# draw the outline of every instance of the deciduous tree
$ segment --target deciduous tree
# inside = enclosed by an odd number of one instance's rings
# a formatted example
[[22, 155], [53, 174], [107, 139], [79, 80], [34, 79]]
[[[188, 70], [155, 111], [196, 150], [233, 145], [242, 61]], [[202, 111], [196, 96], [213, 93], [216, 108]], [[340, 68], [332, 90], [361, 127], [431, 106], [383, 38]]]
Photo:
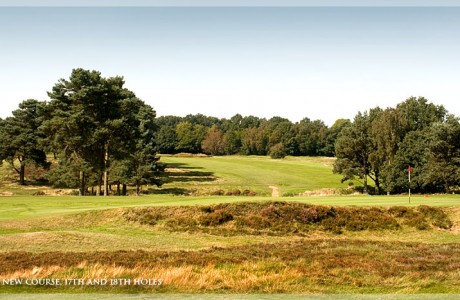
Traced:
[[213, 155], [221, 155], [225, 154], [227, 149], [228, 149], [228, 140], [227, 136], [222, 133], [223, 132], [219, 130], [216, 125], [213, 125], [208, 131], [208, 132], [205, 138], [202, 143], [202, 148], [204, 152], [205, 153]]
[[460, 124], [458, 118], [450, 116], [445, 123], [437, 123], [433, 124], [430, 131], [429, 156], [428, 156], [424, 179], [424, 184], [433, 184], [442, 187], [444, 192], [449, 193], [454, 189], [458, 189], [460, 186]]

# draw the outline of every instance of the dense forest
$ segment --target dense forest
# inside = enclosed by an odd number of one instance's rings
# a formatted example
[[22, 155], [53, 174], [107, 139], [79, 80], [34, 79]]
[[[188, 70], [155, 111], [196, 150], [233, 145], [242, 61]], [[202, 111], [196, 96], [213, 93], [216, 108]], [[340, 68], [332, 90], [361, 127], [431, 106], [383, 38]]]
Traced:
[[[78, 187], [81, 195], [89, 193], [87, 186], [96, 187], [96, 194], [108, 194], [108, 185], [117, 185], [117, 194], [126, 194], [126, 186], [136, 186], [138, 192], [142, 184], [161, 184], [159, 176], [165, 167], [159, 162], [157, 153], [169, 154], [180, 153], [203, 153], [211, 155], [269, 155], [277, 160], [288, 155], [297, 156], [333, 156], [337, 158], [332, 171], [343, 175], [343, 181], [362, 179], [364, 192], [381, 193], [398, 193], [406, 191], [409, 187], [407, 176], [409, 166], [413, 169], [411, 187], [416, 192], [457, 192], [460, 185], [460, 125], [458, 117], [449, 114], [443, 106], [433, 104], [423, 97], [411, 97], [392, 108], [383, 109], [378, 107], [357, 113], [353, 120], [339, 119], [330, 127], [320, 120], [311, 120], [307, 118], [295, 123], [282, 117], [264, 118], [236, 115], [229, 119], [221, 119], [200, 114], [183, 117], [171, 116], [156, 117], [154, 109], [136, 97], [134, 93], [123, 87], [124, 81], [122, 77], [102, 78], [100, 72], [74, 68], [69, 79], [60, 79], [48, 94], [51, 101], [26, 100], [5, 120], [0, 119], [0, 158], [18, 172], [20, 184], [25, 184], [25, 168], [27, 164], [38, 165], [46, 169], [46, 180], [55, 186]], [[47, 154], [52, 156], [55, 163], [51, 164]]]

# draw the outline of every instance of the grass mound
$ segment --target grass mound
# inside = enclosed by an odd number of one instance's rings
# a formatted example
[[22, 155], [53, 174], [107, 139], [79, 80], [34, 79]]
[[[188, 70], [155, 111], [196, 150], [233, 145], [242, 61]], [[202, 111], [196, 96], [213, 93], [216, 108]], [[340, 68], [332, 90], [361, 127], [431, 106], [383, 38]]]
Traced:
[[123, 216], [127, 221], [164, 228], [171, 231], [203, 232], [220, 235], [257, 234], [277, 235], [294, 234], [302, 236], [313, 230], [320, 230], [338, 233], [345, 231], [382, 230], [397, 230], [405, 226], [423, 230], [433, 228], [448, 229], [452, 227], [452, 223], [448, 216], [442, 209], [428, 206], [420, 206], [416, 208], [402, 207], [381, 208], [377, 207], [344, 207], [324, 206], [290, 202], [244, 202], [242, 203], [227, 203], [212, 205], [189, 207], [147, 207], [126, 209]]

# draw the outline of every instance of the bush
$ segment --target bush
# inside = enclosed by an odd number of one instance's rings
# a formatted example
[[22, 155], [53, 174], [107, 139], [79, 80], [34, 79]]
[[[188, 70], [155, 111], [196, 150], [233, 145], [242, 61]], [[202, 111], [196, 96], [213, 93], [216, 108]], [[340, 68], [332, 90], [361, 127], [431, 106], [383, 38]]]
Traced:
[[195, 229], [198, 224], [196, 220], [192, 218], [184, 216], [183, 217], [179, 217], [167, 220], [165, 224], [167, 228], [169, 226], [168, 230], [175, 231], [182, 231], [195, 230]]
[[211, 191], [211, 195], [220, 196], [224, 195], [226, 193], [222, 190], [217, 190], [212, 192]]
[[390, 207], [389, 210], [388, 210], [391, 215], [397, 218], [411, 217], [415, 214], [414, 213], [413, 209], [407, 207], [401, 206], [393, 206], [395, 207]]
[[284, 146], [282, 143], [278, 143], [270, 148], [269, 153], [270, 157], [273, 159], [280, 159], [286, 157], [287, 154]]
[[407, 219], [404, 223], [404, 224], [409, 226], [414, 227], [419, 230], [428, 230], [430, 227], [426, 220], [425, 219], [421, 214], [416, 214], [418, 215], [415, 215], [411, 218]]
[[212, 213], [203, 216], [199, 218], [199, 224], [205, 226], [215, 226], [220, 225], [229, 221], [233, 220], [233, 216], [230, 214], [222, 210], [217, 210]]
[[332, 218], [327, 218], [329, 219], [325, 219], [321, 222], [321, 226], [322, 226], [324, 230], [334, 232], [332, 233], [338, 234], [342, 234], [343, 232], [341, 228], [343, 226], [339, 226], [337, 222]]
[[248, 227], [254, 229], [263, 229], [270, 228], [273, 224], [266, 218], [261, 217], [256, 215], [249, 215], [247, 216], [239, 217], [235, 219], [237, 227]]
[[73, 190], [68, 194], [74, 196], [79, 196], [80, 195], [79, 190]]
[[156, 225], [158, 220], [161, 219], [162, 215], [154, 211], [138, 210], [130, 210], [126, 212], [123, 215], [126, 220], [130, 221], [137, 222], [143, 225]]
[[255, 196], [258, 194], [255, 192], [247, 189], [243, 191], [242, 194], [242, 195], [247, 196]]
[[241, 191], [237, 189], [233, 189], [235, 190], [228, 191], [226, 194], [226, 195], [233, 196], [239, 196], [241, 195]]
[[420, 205], [422, 206], [419, 206], [418, 211], [426, 218], [432, 221], [432, 225], [444, 229], [449, 229], [453, 226], [452, 222], [448, 217], [446, 213], [440, 208], [437, 208], [424, 205]]
[[201, 211], [205, 213], [210, 213], [214, 212], [214, 209], [212, 207], [208, 206], [204, 206], [200, 208]]

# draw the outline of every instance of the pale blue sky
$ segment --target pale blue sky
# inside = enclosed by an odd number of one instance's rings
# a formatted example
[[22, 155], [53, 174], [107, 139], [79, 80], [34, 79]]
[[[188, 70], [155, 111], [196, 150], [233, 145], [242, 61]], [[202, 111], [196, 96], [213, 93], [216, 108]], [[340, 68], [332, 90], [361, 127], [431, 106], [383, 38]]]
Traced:
[[436, 104], [443, 104], [450, 112], [460, 116], [460, 7], [259, 7], [37, 7], [12, 7], [2, 6], [0, 12], [0, 117], [6, 117], [24, 99], [33, 98], [47, 100], [46, 92], [61, 78], [69, 76], [72, 68], [80, 67], [102, 71], [103, 76], [121, 75], [125, 77], [127, 87], [135, 92], [137, 96], [154, 107], [159, 115], [181, 115], [200, 113], [220, 117], [230, 117], [237, 113], [269, 118], [277, 115], [297, 121], [305, 117], [324, 120], [329, 125], [339, 118], [352, 118], [356, 113], [378, 105], [382, 107], [393, 106], [411, 96], [424, 96]]

